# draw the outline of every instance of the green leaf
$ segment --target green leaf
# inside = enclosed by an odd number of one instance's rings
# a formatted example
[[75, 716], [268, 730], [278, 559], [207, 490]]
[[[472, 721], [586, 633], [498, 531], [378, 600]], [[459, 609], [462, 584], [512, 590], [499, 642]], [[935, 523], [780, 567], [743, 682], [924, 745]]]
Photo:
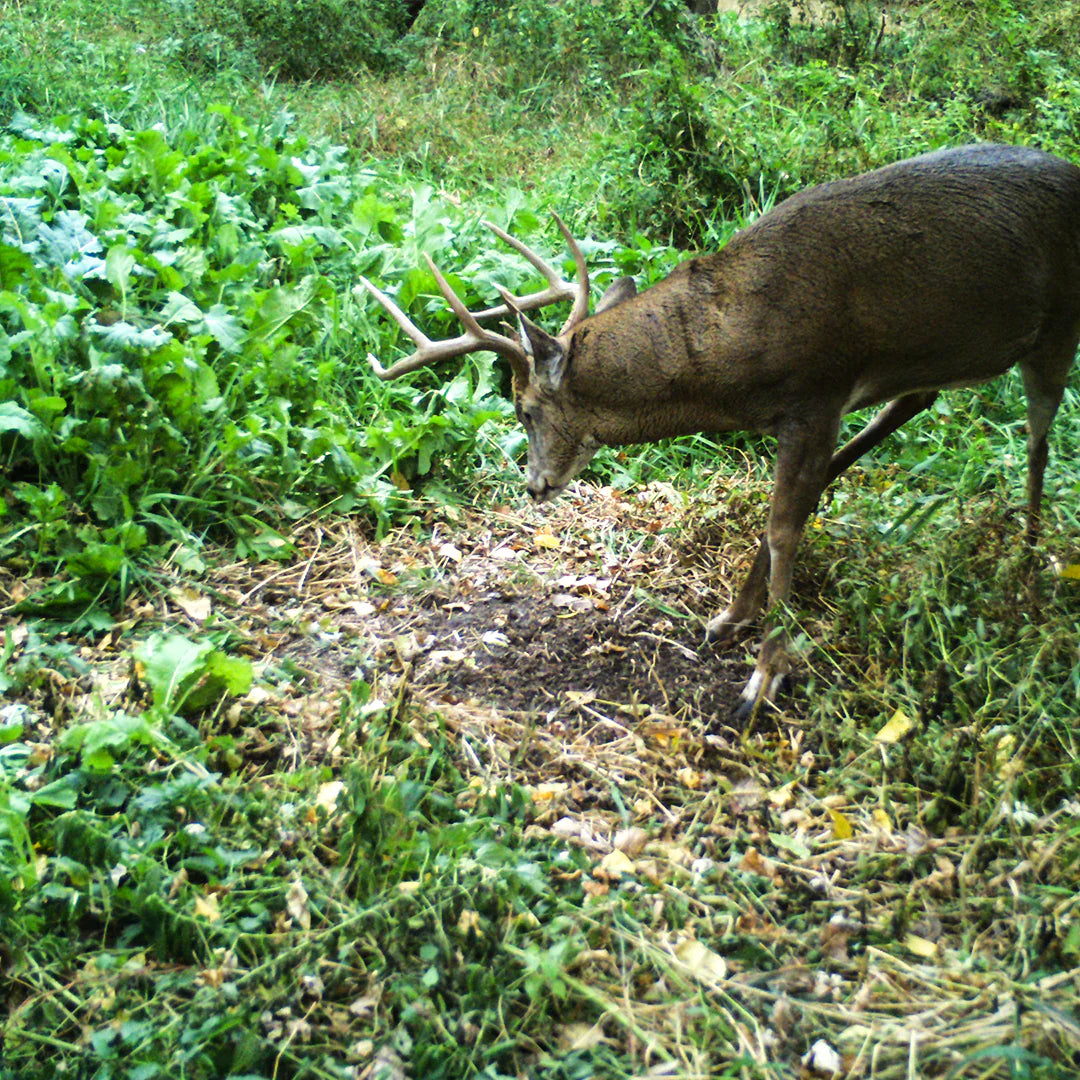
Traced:
[[33, 441], [44, 438], [47, 433], [45, 428], [40, 421], [25, 409], [13, 402], [0, 402], [0, 432], [7, 431], [13, 431]]
[[26, 253], [18, 248], [6, 243], [0, 243], [0, 288], [7, 289], [15, 289], [23, 285], [32, 274], [34, 269], [34, 263]]
[[144, 676], [151, 689], [154, 703], [164, 708], [172, 706], [181, 698], [183, 685], [190, 683], [203, 669], [207, 658], [213, 651], [213, 646], [208, 642], [195, 643], [178, 634], [155, 634], [135, 649], [135, 656], [144, 666]]
[[109, 249], [105, 261], [105, 276], [109, 283], [122, 295], [126, 292], [127, 284], [135, 265], [135, 259], [129, 248], [125, 245], [115, 245]]
[[50, 807], [60, 809], [73, 809], [77, 802], [77, 791], [72, 785], [72, 777], [64, 776], [42, 787], [30, 794], [29, 799], [34, 805]]
[[239, 352], [244, 342], [246, 335], [240, 322], [234, 315], [229, 314], [223, 304], [215, 304], [206, 312], [204, 321], [206, 328], [224, 352], [229, 353], [235, 353]]

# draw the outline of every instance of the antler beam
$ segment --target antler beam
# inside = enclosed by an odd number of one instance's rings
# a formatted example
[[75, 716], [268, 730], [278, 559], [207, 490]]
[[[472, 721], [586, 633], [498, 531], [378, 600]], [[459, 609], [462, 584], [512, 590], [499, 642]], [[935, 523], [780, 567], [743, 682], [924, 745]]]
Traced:
[[379, 379], [389, 380], [432, 363], [488, 349], [508, 359], [516, 376], [528, 381], [528, 359], [522, 344], [508, 336], [482, 328], [478, 321], [501, 317], [511, 313], [534, 310], [559, 301], [569, 300], [573, 302], [571, 314], [559, 334], [567, 332], [588, 315], [589, 281], [585, 258], [569, 230], [557, 214], [552, 214], [576, 263], [577, 283], [566, 282], [556, 269], [529, 247], [499, 227], [488, 221], [482, 223], [526, 259], [548, 282], [547, 289], [518, 298], [507, 297], [505, 303], [475, 313], [468, 310], [431, 259], [425, 253], [425, 258], [443, 296], [466, 332], [453, 339], [433, 341], [401, 310], [391, 298], [361, 275], [360, 283], [386, 310], [402, 330], [418, 346], [417, 351], [386, 368], [372, 355], [368, 359]]

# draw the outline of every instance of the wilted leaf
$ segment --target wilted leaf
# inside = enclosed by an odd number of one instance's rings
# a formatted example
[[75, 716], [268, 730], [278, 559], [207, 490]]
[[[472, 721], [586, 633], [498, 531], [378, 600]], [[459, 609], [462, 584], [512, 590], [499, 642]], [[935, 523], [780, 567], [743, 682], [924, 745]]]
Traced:
[[205, 918], [211, 922], [217, 922], [221, 917], [218, 895], [213, 893], [202, 895], [197, 895], [195, 899], [195, 916]]
[[713, 982], [725, 979], [727, 975], [727, 966], [723, 957], [709, 949], [697, 939], [687, 937], [676, 943], [674, 950], [675, 955], [693, 976], [703, 982]]
[[286, 895], [286, 909], [290, 917], [304, 930], [310, 929], [311, 923], [311, 917], [308, 905], [309, 897], [303, 885], [299, 880], [295, 880], [290, 885]]
[[892, 744], [897, 742], [911, 731], [914, 725], [912, 721], [903, 710], [898, 708], [889, 720], [877, 733], [874, 737], [875, 742]]

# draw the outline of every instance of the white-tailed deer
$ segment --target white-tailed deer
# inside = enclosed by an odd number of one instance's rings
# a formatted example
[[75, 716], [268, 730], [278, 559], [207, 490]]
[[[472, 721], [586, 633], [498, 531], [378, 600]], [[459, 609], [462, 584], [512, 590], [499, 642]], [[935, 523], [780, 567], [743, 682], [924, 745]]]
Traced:
[[[715, 254], [691, 259], [640, 295], [629, 278], [615, 282], [589, 317], [586, 261], [562, 221], [558, 222], [579, 270], [575, 288], [533, 252], [492, 225], [493, 230], [533, 264], [549, 282], [545, 290], [471, 315], [432, 264], [432, 272], [466, 332], [452, 341], [432, 342], [378, 289], [361, 279], [419, 348], [387, 370], [372, 358], [377, 374], [388, 379], [436, 360], [485, 349], [504, 355], [513, 368], [515, 406], [528, 434], [528, 491], [538, 503], [553, 498], [584, 467], [598, 446], [631, 444], [690, 433], [744, 430], [771, 432], [777, 439], [775, 482], [767, 528], [749, 573], [730, 605], [706, 626], [709, 639], [722, 639], [787, 598], [798, 539], [825, 486], [859, 457], [932, 402], [940, 389], [977, 384], [1019, 364], [1027, 396], [1027, 536], [1037, 538], [1049, 430], [1080, 340], [1080, 168], [1035, 149], [986, 144], [933, 152], [856, 177], [806, 189], [769, 211]], [[740, 696], [743, 714], [772, 697], [789, 664], [782, 628], [768, 625], [753, 674]], [[555, 337], [534, 325], [521, 313], [567, 297], [574, 301], [570, 319]], [[888, 403], [859, 434], [834, 452], [842, 415], [884, 401]], [[512, 313], [519, 319], [520, 339], [484, 329], [478, 321]]]

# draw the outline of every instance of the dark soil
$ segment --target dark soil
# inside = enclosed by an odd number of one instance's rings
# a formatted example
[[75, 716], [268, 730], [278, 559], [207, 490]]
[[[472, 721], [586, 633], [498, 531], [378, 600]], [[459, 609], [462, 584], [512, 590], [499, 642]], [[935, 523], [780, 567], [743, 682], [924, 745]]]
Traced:
[[412, 634], [419, 650], [396, 657], [413, 663], [412, 681], [416, 686], [433, 688], [450, 701], [472, 697], [496, 706], [503, 712], [522, 711], [548, 713], [590, 698], [630, 714], [660, 713], [709, 728], [726, 718], [748, 671], [741, 659], [717, 654], [703, 644], [698, 625], [686, 619], [675, 622], [641, 603], [628, 612], [596, 610], [590, 598], [542, 591], [531, 594], [497, 590], [464, 603], [417, 603], [408, 613], [388, 618], [381, 629], [396, 638]]

